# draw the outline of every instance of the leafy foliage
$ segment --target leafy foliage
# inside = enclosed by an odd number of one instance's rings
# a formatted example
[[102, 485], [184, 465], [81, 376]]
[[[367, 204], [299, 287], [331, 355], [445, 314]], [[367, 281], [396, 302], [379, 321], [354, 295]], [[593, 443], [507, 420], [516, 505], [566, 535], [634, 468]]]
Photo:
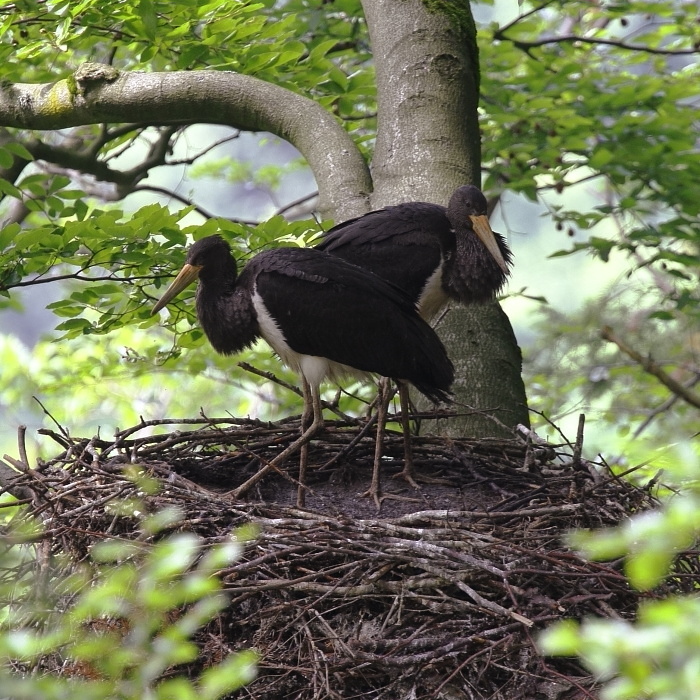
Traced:
[[[238, 558], [245, 532], [205, 551], [199, 537], [185, 533], [168, 535], [154, 541], [154, 537], [176, 526], [182, 514], [166, 511], [142, 518], [143, 542], [105, 541], [93, 548], [90, 564], [79, 570], [64, 570], [60, 559], [55, 560], [55, 574], [50, 585], [39, 585], [33, 574], [31, 545], [18, 546], [16, 542], [41, 539], [41, 527], [28, 521], [17, 508], [14, 523], [3, 538], [0, 562], [2, 610], [0, 617], [0, 654], [4, 660], [0, 673], [3, 690], [14, 698], [116, 698], [125, 700], [141, 698], [218, 699], [254, 678], [255, 653], [245, 652], [229, 655], [217, 662], [209, 662], [194, 681], [175, 671], [179, 665], [195, 662], [200, 652], [192, 637], [228, 603], [215, 573]], [[123, 503], [122, 517], [138, 517], [139, 503]], [[154, 488], [146, 479], [140, 485], [147, 490]], [[62, 667], [61, 675], [48, 672]]]
[[692, 2], [616, 3], [603, 7], [595, 3], [577, 2], [534, 7], [505, 26], [493, 26], [482, 38], [485, 150], [488, 187], [506, 188], [521, 192], [533, 200], [548, 192], [563, 193], [576, 182], [587, 182], [599, 192], [600, 203], [583, 212], [580, 207], [550, 203], [552, 218], [559, 230], [593, 229], [612, 220], [616, 225], [611, 235], [595, 235], [563, 252], [589, 251], [605, 262], [616, 248], [628, 254], [636, 266], [651, 267], [675, 279], [667, 300], [684, 309], [697, 304], [700, 242], [697, 231], [700, 208], [693, 183], [700, 177], [700, 161], [696, 156], [697, 111], [694, 102], [699, 68], [692, 55], [699, 47], [700, 35]]
[[[586, 620], [582, 622], [567, 620], [551, 627], [539, 640], [543, 650], [552, 655], [578, 655], [605, 684], [601, 697], [607, 700], [632, 700], [638, 698], [661, 700], [692, 700], [699, 693], [698, 622], [700, 618], [700, 602], [695, 596], [650, 600], [642, 606], [634, 623], [623, 620]], [[575, 532], [570, 537], [571, 544], [588, 557], [597, 560], [608, 560], [624, 557], [625, 572], [633, 586], [641, 590], [651, 590], [667, 576], [683, 576], [683, 567], [672, 565], [675, 555], [694, 545], [700, 536], [700, 492], [697, 479], [697, 448], [695, 455], [687, 454], [684, 461], [674, 462], [662, 475], [662, 482], [675, 493], [661, 510], [636, 516], [620, 527], [599, 532]]]
[[[531, 403], [548, 415], [591, 410], [616, 429], [620, 440], [606, 442], [607, 453], [646, 463], [653, 448], [664, 455], [666, 469], [698, 463], [688, 444], [697, 414], [599, 338], [599, 326], [612, 324], [691, 387], [700, 377], [697, 362], [698, 283], [700, 275], [700, 160], [697, 156], [697, 90], [700, 31], [694, 3], [683, 0], [593, 2], [520, 3], [517, 16], [479, 27], [485, 187], [489, 194], [517, 193], [547, 206], [552, 236], [564, 239], [557, 256], [587, 253], [605, 264], [619, 264], [621, 282], [578, 314], [544, 310], [537, 346], [526, 356]], [[187, 396], [190, 406], [204, 397], [241, 414], [251, 406], [212, 387], [208, 378], [249, 389], [252, 384], [206, 349], [186, 294], [169, 310], [164, 330], [150, 314], [150, 304], [183, 261], [185, 242], [215, 232], [225, 233], [241, 258], [267, 245], [304, 245], [318, 225], [273, 219], [256, 227], [206, 216], [193, 200], [180, 210], [151, 203], [134, 211], [122, 211], [98, 201], [123, 198], [141, 189], [150, 171], [161, 166], [182, 166], [201, 179], [221, 176], [274, 189], [286, 173], [283, 168], [254, 167], [205, 147], [194, 157], [179, 159], [172, 155], [192, 134], [189, 125], [82, 126], [67, 133], [29, 134], [17, 131], [0, 133], [0, 193], [6, 225], [0, 232], [0, 302], [11, 306], [18, 287], [62, 280], [64, 293], [50, 306], [59, 319], [60, 345], [40, 344], [32, 356], [8, 341], [0, 349], [3, 405], [16, 406], [34, 390], [42, 397], [70, 384], [76, 414], [97, 400], [119, 414], [127, 402], [104, 403], [119, 392], [120, 378], [139, 374], [145, 403], [178, 409], [185, 375], [196, 376]], [[236, 70], [311, 96], [340, 119], [369, 159], [375, 132], [376, 93], [369, 41], [359, 0], [206, 2], [143, 0], [137, 3], [57, 0], [0, 7], [0, 75], [4, 81], [45, 82], [65, 77], [85, 60], [109, 62], [122, 70]], [[650, 603], [637, 623], [588, 623], [566, 626], [548, 637], [548, 652], [583, 654], [595, 672], [620, 677], [608, 687], [608, 698], [688, 698], [698, 696], [696, 604], [684, 600]], [[697, 493], [692, 489], [661, 514], [631, 523], [628, 528], [577, 543], [594, 556], [629, 556], [627, 572], [637, 587], [650, 588], [665, 574], [671, 553], [697, 537]], [[27, 659], [48, 645], [45, 638], [29, 637]], [[673, 473], [673, 489], [695, 479], [690, 469]], [[262, 370], [272, 366], [266, 353], [253, 357]], [[645, 430], [650, 444], [625, 440]], [[41, 366], [33, 377], [23, 370], [34, 362]], [[656, 459], [642, 478], [649, 479], [660, 463]]]
[[[586, 449], [594, 453], [599, 452], [623, 471], [633, 464], [648, 462], [648, 467], [637, 473], [635, 478], [648, 479], [669, 461], [685, 459], [683, 435], [693, 435], [697, 421], [697, 409], [682, 401], [650, 374], [640, 373], [638, 365], [601, 337], [600, 320], [623, 331], [627, 342], [654, 360], [686, 386], [693, 386], [698, 382], [692, 359], [697, 324], [694, 317], [677, 312], [669, 300], [660, 300], [658, 291], [648, 287], [646, 271], [637, 271], [625, 284], [619, 283], [612, 290], [589, 301], [579, 311], [566, 313], [544, 306], [533, 326], [541, 341], [529, 353], [529, 399], [531, 408], [549, 416], [556, 425], [564, 426], [566, 417], [587, 414]], [[670, 318], [658, 318], [659, 311], [668, 308]], [[600, 431], [600, 425], [611, 425], [612, 430]]]
[[[0, 270], [7, 259], [7, 274], [22, 280], [28, 276], [55, 281], [57, 259], [67, 292], [48, 306], [58, 318], [59, 342], [42, 342], [30, 351], [11, 338], [0, 336], [0, 406], [12, 426], [29, 421], [39, 408], [33, 397], [39, 397], [55, 420], [75, 430], [75, 417], [81, 416], [85, 431], [113, 430], [115, 426], [136, 423], [142, 415], [190, 416], [194, 406], [212, 415], [255, 415], [263, 419], [275, 419], [297, 409], [300, 396], [237, 368], [230, 358], [217, 355], [205, 340], [194, 315], [193, 288], [185, 292], [158, 318], [151, 315], [152, 306], [184, 261], [185, 238], [221, 233], [230, 241], [241, 268], [248, 257], [268, 246], [300, 246], [317, 233], [317, 224], [305, 220], [288, 225], [276, 216], [254, 228], [223, 219], [210, 219], [203, 224], [180, 226], [187, 210], [172, 212], [160, 205], [149, 205], [129, 216], [115, 209], [94, 211], [82, 221], [71, 221], [22, 230], [15, 226], [0, 256]], [[263, 342], [257, 344], [244, 357], [261, 372], [272, 372], [292, 387], [298, 384], [293, 372], [282, 369]], [[354, 386], [344, 410], [360, 411], [370, 389]], [[159, 239], [144, 235], [144, 231], [159, 231]], [[329, 386], [329, 400], [336, 390]]]
[[674, 598], [643, 605], [635, 624], [621, 620], [616, 622], [590, 621], [580, 626], [572, 621], [564, 623], [551, 631], [541, 642], [545, 652], [563, 655], [580, 655], [591, 670], [607, 684], [600, 697], [604, 700], [637, 700], [641, 698], [665, 700], [690, 700], [698, 696], [700, 689], [697, 651], [700, 608], [695, 600]]

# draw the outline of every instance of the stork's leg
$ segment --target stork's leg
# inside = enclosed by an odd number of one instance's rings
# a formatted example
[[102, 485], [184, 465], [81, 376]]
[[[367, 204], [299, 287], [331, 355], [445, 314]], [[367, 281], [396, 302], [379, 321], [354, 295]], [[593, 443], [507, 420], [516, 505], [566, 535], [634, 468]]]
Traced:
[[[302, 435], [272, 460], [266, 464], [240, 486], [228, 493], [237, 499], [245, 493], [269, 472], [275, 469], [290, 456], [300, 450], [323, 426], [323, 417], [321, 405], [319, 387], [311, 387], [304, 381], [303, 385], [304, 393], [304, 412], [302, 416], [302, 424], [305, 416], [309, 416], [313, 410], [313, 420], [310, 426], [302, 431]], [[304, 475], [300, 473], [300, 482], [303, 483], [302, 479]], [[311, 409], [307, 408], [310, 400]], [[305, 473], [306, 464], [302, 466]]]
[[[304, 377], [302, 377], [302, 387], [304, 398], [304, 409], [301, 422], [302, 436], [308, 435], [301, 445], [300, 452], [300, 456], [299, 483], [297, 495], [297, 507], [303, 508], [305, 504], [305, 492], [306, 488], [305, 483], [309, 449], [309, 440], [320, 428], [323, 424], [322, 409], [321, 404], [319, 387], [312, 388]], [[307, 427], [311, 419], [311, 426]]]
[[372, 480], [370, 487], [362, 496], [370, 496], [374, 499], [378, 512], [381, 508], [382, 500], [389, 499], [411, 501], [419, 500], [393, 494], [382, 494], [380, 477], [381, 461], [383, 454], [383, 440], [389, 403], [392, 397], [393, 393], [390, 386], [390, 379], [385, 377], [381, 377], [379, 382], [377, 408], [377, 434], [376, 438]]
[[403, 477], [413, 488], [419, 488], [418, 481], [429, 484], [450, 485], [450, 482], [440, 478], [430, 477], [424, 475], [418, 476], [415, 471], [413, 456], [412, 437], [410, 423], [410, 396], [408, 384], [397, 380], [401, 410], [401, 421], [403, 433], [404, 449], [404, 469], [395, 477]]
[[382, 499], [381, 495], [380, 475], [381, 461], [383, 450], [383, 438], [390, 395], [389, 388], [389, 379], [385, 377], [381, 377], [378, 384], [377, 414], [376, 427], [376, 435], [374, 459], [372, 480], [369, 490], [364, 493], [363, 496], [372, 496], [379, 511]]
[[401, 421], [403, 433], [404, 451], [404, 468], [400, 474], [413, 488], [419, 488], [414, 478], [416, 477], [413, 459], [413, 452], [411, 440], [411, 432], [409, 412], [410, 410], [410, 397], [408, 385], [404, 382], [398, 381], [398, 388], [401, 412]]

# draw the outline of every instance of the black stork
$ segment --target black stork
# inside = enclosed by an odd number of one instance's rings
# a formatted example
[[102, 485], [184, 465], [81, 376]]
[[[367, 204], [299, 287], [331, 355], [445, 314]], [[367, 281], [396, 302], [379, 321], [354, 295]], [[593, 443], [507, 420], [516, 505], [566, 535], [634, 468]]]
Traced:
[[[262, 336], [283, 362], [301, 375], [304, 398], [301, 436], [232, 493], [238, 498], [265, 474], [301, 448], [298, 504], [303, 506], [307, 443], [323, 425], [319, 386], [325, 378], [337, 379], [345, 375], [365, 376], [375, 374], [409, 382], [433, 402], [447, 400], [455, 371], [440, 340], [432, 329], [419, 315], [410, 299], [400, 290], [372, 273], [325, 252], [311, 248], [281, 248], [258, 253], [244, 267], [239, 274], [229, 244], [217, 234], [197, 240], [189, 249], [185, 264], [152, 310], [154, 315], [197, 278], [196, 309], [199, 322], [215, 350], [223, 354], [238, 353]], [[370, 492], [379, 506], [379, 481], [375, 475]]]
[[[483, 302], [493, 299], [506, 282], [512, 255], [504, 238], [492, 230], [487, 217], [487, 201], [480, 189], [470, 184], [455, 189], [447, 207], [427, 202], [410, 202], [388, 207], [339, 224], [325, 233], [315, 248], [335, 255], [372, 272], [404, 290], [414, 302], [423, 318], [430, 321], [451, 299], [465, 304]], [[410, 443], [408, 416], [409, 397], [407, 387], [398, 382], [404, 435], [405, 455], [404, 478], [415, 486], [415, 474]]]

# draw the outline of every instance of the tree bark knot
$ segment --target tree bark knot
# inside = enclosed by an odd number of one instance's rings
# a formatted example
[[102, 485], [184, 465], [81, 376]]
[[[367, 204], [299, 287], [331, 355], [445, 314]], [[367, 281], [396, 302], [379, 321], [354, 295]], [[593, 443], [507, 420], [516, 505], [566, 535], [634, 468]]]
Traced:
[[103, 82], [113, 82], [119, 77], [120, 71], [110, 65], [98, 63], [82, 63], [74, 73], [74, 77], [77, 89], [77, 91], [84, 95], [93, 87]]

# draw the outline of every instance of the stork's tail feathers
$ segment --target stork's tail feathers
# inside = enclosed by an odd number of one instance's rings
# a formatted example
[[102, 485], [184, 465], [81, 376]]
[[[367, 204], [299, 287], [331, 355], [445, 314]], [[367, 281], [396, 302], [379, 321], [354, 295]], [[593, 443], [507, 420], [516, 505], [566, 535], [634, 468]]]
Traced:
[[452, 403], [451, 387], [454, 380], [455, 370], [442, 342], [430, 327], [419, 319], [423, 333], [423, 340], [418, 346], [419, 350], [411, 383], [425, 396], [434, 403]]
[[418, 390], [431, 401], [436, 404], [441, 403], [453, 403], [453, 394], [448, 390], [420, 383], [415, 385]]

